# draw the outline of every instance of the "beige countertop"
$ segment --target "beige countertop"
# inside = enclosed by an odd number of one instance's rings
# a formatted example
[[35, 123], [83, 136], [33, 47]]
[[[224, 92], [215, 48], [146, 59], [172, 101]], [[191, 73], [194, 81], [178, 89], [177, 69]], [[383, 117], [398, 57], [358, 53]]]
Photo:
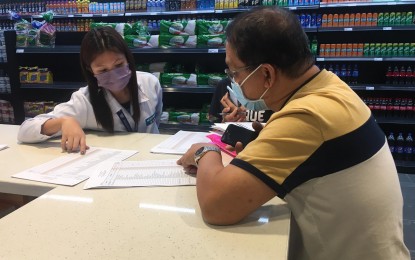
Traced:
[[[62, 155], [58, 140], [32, 145], [23, 145], [15, 143], [18, 126], [0, 125], [0, 144], [7, 144], [9, 148], [0, 152], [0, 192], [36, 196], [41, 196], [0, 220], [0, 259], [256, 259], [286, 259], [288, 244], [289, 222], [289, 211], [284, 202], [278, 198], [274, 198], [237, 225], [227, 226], [212, 226], [205, 223], [202, 219], [196, 196], [196, 186], [166, 187], [144, 187], [108, 189], [83, 190], [84, 182], [74, 187], [55, 185], [17, 179], [10, 176], [23, 170], [48, 161]], [[89, 133], [87, 137], [87, 145], [121, 149], [137, 149], [139, 152], [128, 160], [171, 159], [180, 157], [177, 155], [150, 154], [149, 149], [169, 137], [165, 135], [137, 134], [119, 134], [112, 136], [101, 133]]]

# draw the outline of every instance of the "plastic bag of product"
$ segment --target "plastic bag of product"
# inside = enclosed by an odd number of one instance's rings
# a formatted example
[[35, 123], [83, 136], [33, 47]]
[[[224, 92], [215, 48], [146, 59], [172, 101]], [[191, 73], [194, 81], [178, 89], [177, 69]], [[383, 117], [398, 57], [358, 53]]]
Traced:
[[197, 38], [197, 47], [200, 48], [208, 47], [209, 48], [225, 48], [226, 36], [225, 34], [219, 34], [217, 35], [198, 35]]
[[125, 35], [124, 39], [129, 47], [134, 48], [155, 48], [159, 47], [159, 36], [157, 35], [149, 35], [145, 36], [135, 35]]
[[208, 21], [206, 20], [198, 20], [197, 22], [196, 20], [197, 34], [200, 35], [207, 35], [224, 34], [225, 32], [227, 27], [231, 21], [227, 20]]
[[201, 86], [205, 85], [214, 87], [215, 86], [223, 79], [227, 77], [226, 75], [217, 73], [211, 73], [207, 74], [198, 74], [197, 77], [197, 85]]
[[162, 20], [160, 23], [160, 35], [195, 35], [196, 25], [196, 20], [181, 21], [169, 22], [171, 21]]
[[136, 65], [136, 69], [140, 71], [144, 71], [153, 73], [156, 72], [163, 73], [167, 72], [171, 72], [173, 67], [171, 63], [167, 62], [156, 62], [154, 63], [150, 63], [138, 64]]
[[90, 26], [91, 29], [99, 27], [108, 26], [114, 28], [121, 36], [130, 35], [134, 35], [134, 32], [132, 28], [132, 25], [128, 23], [111, 23], [97, 22], [99, 23], [92, 22]]
[[181, 112], [177, 111], [176, 112], [172, 111], [173, 112], [168, 112], [168, 121], [171, 122], [177, 122], [185, 124], [198, 125], [200, 120], [200, 114], [198, 113]]
[[14, 25], [14, 29], [16, 32], [16, 47], [27, 47], [27, 34], [29, 29], [31, 29], [31, 24], [27, 21], [23, 19], [16, 13], [12, 11], [9, 12], [10, 18], [11, 20], [15, 21]]
[[46, 22], [40, 27], [39, 32], [39, 43], [38, 45], [42, 47], [54, 47], [55, 45], [56, 33], [56, 29], [51, 23], [51, 22], [53, 18], [53, 13], [50, 11], [43, 13], [42, 16]]
[[197, 41], [197, 37], [193, 35], [194, 36], [184, 35], [179, 35], [175, 36], [171, 35], [160, 35], [159, 38], [159, 46], [162, 48], [169, 48], [173, 47], [178, 48], [195, 48], [196, 46]]
[[161, 76], [161, 84], [166, 85], [171, 85], [190, 86], [196, 86], [197, 84], [197, 78], [196, 74], [176, 73], [162, 73]]
[[132, 34], [135, 35], [145, 36], [150, 35], [148, 31], [147, 25], [146, 27], [141, 21], [138, 21], [132, 24]]

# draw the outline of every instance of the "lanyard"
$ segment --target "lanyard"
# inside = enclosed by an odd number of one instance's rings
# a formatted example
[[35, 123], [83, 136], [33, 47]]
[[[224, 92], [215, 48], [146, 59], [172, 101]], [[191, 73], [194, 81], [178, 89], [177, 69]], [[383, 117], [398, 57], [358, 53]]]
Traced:
[[133, 131], [133, 130], [126, 117], [121, 108], [117, 113], [117, 114], [119, 117], [121, 121], [127, 130], [129, 132], [136, 132], [137, 130], [137, 126], [136, 124], [135, 131]]

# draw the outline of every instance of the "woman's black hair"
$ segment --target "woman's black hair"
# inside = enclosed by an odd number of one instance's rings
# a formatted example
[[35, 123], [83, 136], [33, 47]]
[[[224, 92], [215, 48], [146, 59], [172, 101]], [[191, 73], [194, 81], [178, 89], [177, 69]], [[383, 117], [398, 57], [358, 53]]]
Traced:
[[90, 66], [91, 64], [97, 56], [107, 51], [118, 53], [125, 55], [129, 68], [131, 71], [131, 78], [127, 85], [130, 95], [130, 100], [133, 109], [132, 114], [135, 124], [137, 128], [140, 117], [140, 112], [138, 98], [138, 88], [134, 57], [127, 45], [119, 33], [111, 27], [105, 26], [103, 27], [93, 28], [85, 35], [82, 41], [80, 53], [80, 61], [83, 74], [87, 82], [90, 95], [90, 101], [92, 105], [97, 122], [100, 125], [107, 131], [113, 133], [114, 131], [114, 124], [112, 112], [105, 98], [105, 91], [101, 90], [97, 83], [97, 80], [94, 76]]

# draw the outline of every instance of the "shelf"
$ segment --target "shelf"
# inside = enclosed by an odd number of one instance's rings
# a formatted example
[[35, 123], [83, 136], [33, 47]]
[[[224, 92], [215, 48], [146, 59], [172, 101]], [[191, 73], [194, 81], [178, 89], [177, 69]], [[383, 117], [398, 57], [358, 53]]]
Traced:
[[415, 125], [415, 118], [406, 119], [404, 118], [405, 119], [385, 118], [378, 118], [377, 116], [376, 120], [378, 124], [394, 124], [411, 125]]
[[10, 100], [11, 96], [12, 97], [11, 93], [4, 93], [0, 92], [0, 99], [3, 99]]
[[214, 93], [215, 89], [215, 87], [205, 86], [190, 87], [188, 86], [165, 86], [165, 84], [162, 88], [164, 93]]
[[179, 131], [181, 130], [186, 131], [208, 132], [211, 130], [211, 124], [206, 124], [208, 123], [198, 125], [194, 125], [178, 123], [160, 123], [159, 128], [161, 134], [174, 134]]
[[306, 33], [309, 32], [318, 32], [318, 28], [316, 27], [303, 27], [303, 29]]
[[332, 61], [376, 61], [380, 62], [385, 61], [415, 61], [415, 57], [316, 57], [316, 61], [318, 62], [327, 61], [331, 62]]
[[399, 160], [395, 160], [395, 164], [399, 173], [415, 173], [415, 161], [409, 161]]
[[[21, 89], [43, 89], [72, 90], [76, 90], [87, 85], [86, 82], [56, 82], [52, 84], [27, 83], [21, 85]], [[203, 85], [195, 87], [187, 86], [175, 86], [163, 85], [162, 88], [163, 92], [168, 93], [214, 93], [216, 87], [212, 87]]]
[[415, 30], [415, 26], [413, 25], [396, 25], [394, 26], [364, 26], [344, 27], [320, 27], [318, 28], [318, 32], [343, 32], [362, 31], [403, 31], [401, 30], [407, 31], [411, 31]]
[[406, 91], [415, 92], [415, 86], [413, 85], [407, 85], [409, 86], [401, 85], [384, 85], [378, 84], [380, 85], [374, 84], [369, 84], [367, 85], [360, 85], [352, 86], [354, 85], [349, 86], [354, 90], [358, 90], [375, 91]]
[[400, 2], [395, 1], [391, 1], [387, 2], [383, 1], [378, 1], [380, 2], [355, 2], [335, 3], [320, 3], [320, 8], [324, 8], [351, 7], [373, 6], [386, 6], [405, 5], [411, 5], [415, 4], [415, 2], [413, 1], [398, 1]]
[[188, 11], [162, 11], [142, 12], [127, 12], [123, 15], [128, 16], [153, 16], [172, 15], [177, 15], [196, 14], [206, 14], [215, 13], [215, 10], [190, 10]]
[[85, 82], [56, 82], [52, 84], [28, 83], [21, 84], [21, 89], [51, 89], [70, 90], [76, 90], [87, 85]]
[[[180, 53], [199, 54], [210, 53], [214, 54], [219, 53], [225, 53], [225, 48], [131, 48], [130, 50], [134, 53], [160, 54], [166, 53]], [[39, 54], [46, 53], [56, 54], [63, 53], [61, 54], [73, 53], [78, 54], [80, 51], [80, 45], [60, 45], [53, 48], [32, 47], [22, 48], [17, 47], [16, 52], [17, 54], [28, 53], [41, 53]]]
[[[65, 18], [84, 18], [103, 17], [120, 17], [124, 16], [124, 13], [113, 13], [97, 14], [84, 13], [80, 14], [57, 14], [53, 16], [54, 19]], [[41, 18], [43, 19], [42, 15], [33, 15], [30, 17], [35, 19], [37, 18]]]

